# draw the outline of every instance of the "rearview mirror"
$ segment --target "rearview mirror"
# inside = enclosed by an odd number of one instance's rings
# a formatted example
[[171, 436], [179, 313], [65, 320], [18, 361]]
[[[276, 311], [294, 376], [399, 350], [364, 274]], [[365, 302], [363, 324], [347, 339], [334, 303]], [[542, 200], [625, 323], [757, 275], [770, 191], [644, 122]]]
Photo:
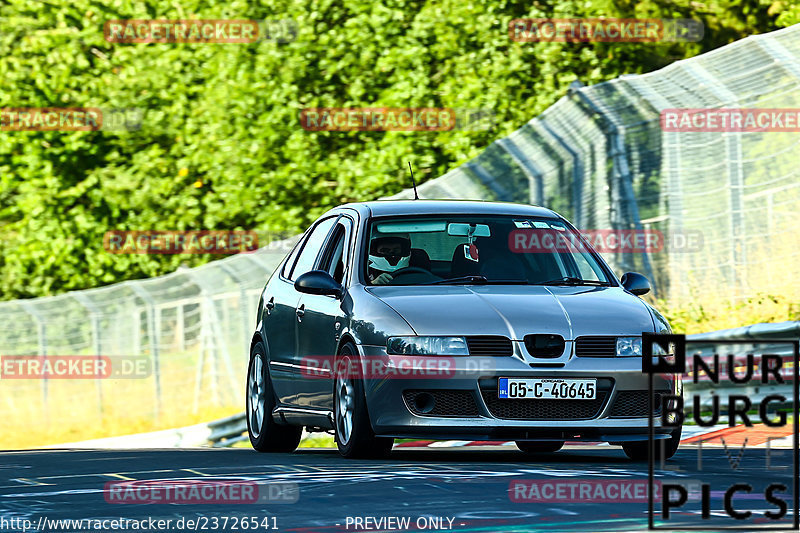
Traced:
[[294, 284], [296, 290], [303, 293], [321, 295], [331, 295], [338, 298], [342, 296], [343, 292], [343, 287], [328, 272], [320, 270], [314, 270], [305, 273], [298, 277]]
[[624, 288], [635, 295], [642, 295], [650, 292], [651, 286], [648, 279], [644, 276], [635, 272], [628, 272], [622, 276], [621, 281]]
[[[449, 223], [447, 229], [447, 233], [452, 236], [468, 236], [470, 235], [474, 237], [490, 237], [491, 234], [489, 226], [485, 224], [476, 224], [472, 225], [465, 223]], [[471, 229], [473, 233], [470, 233]]]

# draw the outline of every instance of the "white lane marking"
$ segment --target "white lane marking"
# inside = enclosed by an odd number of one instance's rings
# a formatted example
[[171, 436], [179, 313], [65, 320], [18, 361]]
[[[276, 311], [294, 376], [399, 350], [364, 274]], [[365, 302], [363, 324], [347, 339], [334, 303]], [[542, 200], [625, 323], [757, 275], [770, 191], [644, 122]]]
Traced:
[[36, 481], [26, 478], [12, 478], [14, 479], [10, 479], [10, 481], [14, 481], [25, 485], [40, 486], [51, 485], [53, 484], [44, 483]]
[[71, 490], [57, 491], [43, 492], [10, 494], [0, 495], [0, 498], [18, 498], [31, 497], [52, 496], [76, 494], [86, 494], [103, 493], [104, 489], [73, 489]]
[[577, 515], [580, 514], [566, 509], [556, 508], [548, 508], [549, 511], [551, 511], [556, 514], [565, 515]]

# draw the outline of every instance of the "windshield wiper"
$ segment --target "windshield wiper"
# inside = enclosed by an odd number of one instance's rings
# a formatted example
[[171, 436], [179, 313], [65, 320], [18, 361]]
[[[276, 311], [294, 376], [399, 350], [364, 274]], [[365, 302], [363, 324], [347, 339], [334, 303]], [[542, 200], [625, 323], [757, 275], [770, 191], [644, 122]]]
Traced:
[[467, 275], [469, 276], [464, 276], [439, 280], [433, 282], [427, 283], [428, 285], [441, 284], [484, 284], [488, 282], [488, 280], [485, 276], [477, 275]]
[[596, 280], [585, 280], [581, 278], [569, 276], [564, 276], [556, 279], [538, 283], [540, 285], [564, 285], [571, 286], [580, 285], [603, 286], [607, 286], [609, 283]]

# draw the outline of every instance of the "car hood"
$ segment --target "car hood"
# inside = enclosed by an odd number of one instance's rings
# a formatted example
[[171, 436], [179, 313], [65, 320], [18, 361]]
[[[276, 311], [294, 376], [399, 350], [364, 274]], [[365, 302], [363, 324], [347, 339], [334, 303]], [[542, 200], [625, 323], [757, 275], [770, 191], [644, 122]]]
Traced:
[[395, 310], [408, 322], [418, 335], [506, 335], [515, 340], [520, 340], [528, 333], [546, 333], [559, 334], [569, 341], [583, 335], [634, 335], [654, 331], [653, 320], [644, 302], [619, 287], [577, 287], [490, 285], [456, 286], [439, 285], [435, 286], [398, 286], [368, 287], [368, 291]]

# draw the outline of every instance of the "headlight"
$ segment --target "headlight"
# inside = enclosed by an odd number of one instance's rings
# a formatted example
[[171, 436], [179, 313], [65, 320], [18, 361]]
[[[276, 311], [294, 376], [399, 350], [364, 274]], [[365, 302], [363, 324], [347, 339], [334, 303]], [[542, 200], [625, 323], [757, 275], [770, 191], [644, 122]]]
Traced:
[[445, 337], [423, 336], [417, 336], [415, 337], [391, 337], [387, 339], [387, 353], [395, 355], [469, 355], [465, 337]]
[[616, 355], [621, 357], [628, 356], [642, 356], [642, 337], [618, 337], [616, 344]]

